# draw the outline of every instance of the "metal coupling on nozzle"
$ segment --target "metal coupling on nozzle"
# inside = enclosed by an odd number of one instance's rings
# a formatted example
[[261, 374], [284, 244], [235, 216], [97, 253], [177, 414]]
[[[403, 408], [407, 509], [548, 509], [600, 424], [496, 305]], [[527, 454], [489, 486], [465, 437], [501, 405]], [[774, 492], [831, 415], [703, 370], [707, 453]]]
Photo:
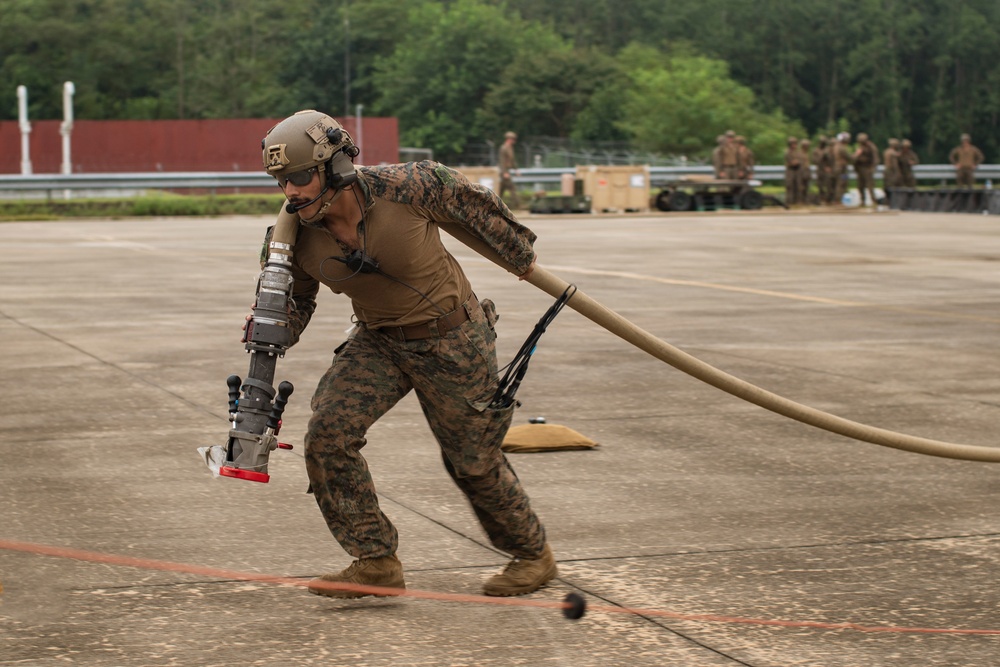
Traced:
[[289, 397], [294, 389], [291, 383], [284, 381], [279, 385], [277, 393], [262, 432], [252, 426], [254, 420], [241, 419], [242, 414], [238, 411], [230, 414], [233, 418], [233, 427], [230, 431], [226, 449], [226, 462], [219, 469], [219, 475], [265, 483], [269, 481], [269, 475], [267, 469], [270, 452], [280, 447], [290, 449], [291, 447], [278, 442], [277, 434], [280, 429], [281, 419]]

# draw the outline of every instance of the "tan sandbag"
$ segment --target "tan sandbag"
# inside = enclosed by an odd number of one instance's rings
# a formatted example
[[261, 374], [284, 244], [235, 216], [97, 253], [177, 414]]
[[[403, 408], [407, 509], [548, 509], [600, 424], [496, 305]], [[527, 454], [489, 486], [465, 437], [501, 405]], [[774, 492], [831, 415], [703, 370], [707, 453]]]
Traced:
[[599, 444], [574, 430], [562, 425], [538, 423], [532, 423], [510, 427], [502, 444], [502, 450], [506, 452], [521, 453], [566, 450], [580, 450], [597, 448]]

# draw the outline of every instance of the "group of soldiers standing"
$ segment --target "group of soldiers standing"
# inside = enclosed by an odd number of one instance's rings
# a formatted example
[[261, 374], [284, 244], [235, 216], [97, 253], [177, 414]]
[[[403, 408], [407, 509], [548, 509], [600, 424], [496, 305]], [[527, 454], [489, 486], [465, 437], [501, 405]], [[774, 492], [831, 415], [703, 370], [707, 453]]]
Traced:
[[732, 130], [728, 130], [725, 134], [717, 136], [717, 145], [712, 154], [712, 161], [716, 178], [722, 180], [746, 180], [752, 178], [755, 159], [753, 151], [747, 146], [745, 137], [738, 135]]
[[[916, 187], [913, 166], [920, 163], [909, 139], [890, 139], [887, 148], [881, 153], [866, 133], [858, 133], [855, 146], [851, 147], [851, 134], [842, 131], [833, 139], [820, 135], [816, 149], [810, 151], [811, 142], [807, 139], [800, 141], [793, 137], [788, 138], [788, 147], [785, 153], [786, 205], [799, 205], [817, 202], [822, 205], [834, 205], [842, 202], [849, 181], [849, 166], [854, 168], [862, 205], [876, 203], [874, 187], [876, 170], [880, 163], [884, 165], [884, 187]], [[817, 193], [815, 200], [810, 193], [811, 182], [815, 177]]]
[[[862, 205], [876, 205], [875, 174], [879, 164], [883, 164], [883, 184], [885, 188], [915, 188], [916, 184], [913, 168], [920, 161], [909, 139], [890, 138], [886, 149], [882, 153], [866, 133], [858, 133], [854, 148], [850, 146], [851, 134], [842, 132], [832, 139], [821, 136], [815, 149], [810, 152], [811, 142], [807, 139], [799, 140], [790, 136], [784, 158], [785, 172], [786, 205], [799, 205], [817, 202], [822, 205], [834, 205], [842, 202], [849, 180], [849, 166], [853, 168]], [[974, 188], [974, 171], [985, 160], [982, 152], [971, 143], [970, 135], [962, 134], [960, 144], [950, 152], [950, 162], [955, 167], [957, 188]], [[813, 198], [810, 193], [811, 182], [815, 177], [817, 197]]]

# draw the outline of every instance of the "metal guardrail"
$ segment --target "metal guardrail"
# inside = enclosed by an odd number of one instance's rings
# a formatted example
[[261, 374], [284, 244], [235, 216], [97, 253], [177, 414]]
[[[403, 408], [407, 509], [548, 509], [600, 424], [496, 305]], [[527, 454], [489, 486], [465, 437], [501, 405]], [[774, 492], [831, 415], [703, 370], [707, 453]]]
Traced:
[[[58, 174], [0, 175], [0, 193], [37, 192], [76, 191], [84, 190], [99, 191], [178, 189], [204, 189], [275, 188], [274, 178], [262, 172], [151, 172], [146, 173]], [[711, 166], [649, 167], [651, 186], [656, 187], [693, 175], [712, 175]], [[559, 184], [563, 174], [575, 174], [575, 168], [523, 168], [514, 179], [515, 183], [527, 185], [538, 184], [544, 185]], [[914, 172], [917, 181], [941, 182], [954, 180], [955, 170], [949, 165], [915, 165]], [[754, 178], [763, 182], [784, 181], [784, 168], [779, 165], [760, 165], [754, 169]], [[1000, 186], [1000, 164], [980, 165], [975, 175], [979, 182], [996, 181]], [[876, 177], [881, 177], [882, 172], [880, 167]]]
[[263, 172], [150, 172], [145, 173], [58, 174], [0, 175], [0, 191], [77, 190], [126, 190], [199, 188], [204, 189], [258, 187], [275, 187], [275, 179]]
[[[650, 181], [653, 186], [660, 186], [692, 175], [709, 176], [713, 175], [713, 167], [705, 165], [649, 167]], [[955, 181], [955, 168], [948, 164], [929, 164], [914, 166], [914, 175], [917, 181], [927, 181], [937, 183], [944, 181]], [[519, 176], [514, 178], [515, 182], [532, 183], [548, 183], [559, 182], [563, 173], [575, 173], [575, 168], [557, 168], [555, 169], [521, 169]], [[784, 167], [780, 165], [759, 165], [754, 168], [753, 178], [765, 182], [784, 182]], [[1000, 182], [1000, 164], [994, 165], [980, 165], [976, 172], [976, 178], [981, 182], [988, 180]], [[879, 166], [876, 173], [876, 178], [883, 178], [883, 168]], [[853, 168], [849, 173], [854, 177]]]

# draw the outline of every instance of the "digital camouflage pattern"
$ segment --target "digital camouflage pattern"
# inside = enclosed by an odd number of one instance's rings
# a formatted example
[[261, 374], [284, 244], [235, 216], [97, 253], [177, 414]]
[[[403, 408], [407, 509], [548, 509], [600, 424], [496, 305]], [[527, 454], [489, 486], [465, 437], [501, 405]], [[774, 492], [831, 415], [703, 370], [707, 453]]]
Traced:
[[474, 308], [471, 319], [441, 337], [403, 342], [367, 328], [357, 327], [317, 386], [311, 405], [313, 412], [306, 434], [306, 466], [313, 493], [333, 535], [348, 553], [357, 559], [395, 554], [398, 540], [396, 529], [379, 508], [375, 487], [361, 450], [366, 444], [365, 432], [412, 388], [441, 449], [446, 469], [468, 499], [494, 546], [517, 557], [534, 558], [544, 550], [545, 534], [514, 471], [500, 448], [511, 421], [514, 407], [497, 410], [488, 406], [498, 387], [494, 332], [481, 308]]
[[444, 165], [431, 161], [359, 168], [359, 181], [370, 205], [374, 197], [425, 208], [435, 223], [450, 222], [457, 223], [498, 252], [514, 273], [519, 275], [528, 270], [534, 258], [533, 244], [537, 236], [516, 220], [507, 205], [490, 189], [479, 184], [473, 184], [462, 174]]
[[874, 189], [875, 183], [874, 175], [879, 162], [879, 150], [873, 142], [859, 134], [858, 139], [858, 147], [855, 153], [854, 165], [861, 205], [866, 205], [866, 192], [870, 200], [870, 205], [874, 206], [877, 202]]
[[[353, 558], [379, 557], [396, 553], [398, 532], [379, 507], [375, 486], [362, 452], [368, 429], [411, 390], [415, 391], [424, 414], [440, 446], [446, 470], [466, 496], [494, 546], [518, 558], [537, 558], [545, 546], [545, 533], [501, 447], [515, 408], [495, 409], [488, 406], [499, 385], [494, 335], [495, 310], [487, 299], [468, 308], [470, 319], [440, 337], [405, 342], [358, 323], [347, 341], [336, 350], [333, 362], [318, 384], [311, 405], [313, 412], [305, 436], [306, 466], [312, 491], [332, 534]], [[357, 169], [367, 211], [378, 199], [407, 204], [426, 216], [428, 224], [453, 224], [481, 243], [518, 274], [526, 272], [534, 260], [534, 233], [516, 221], [508, 208], [490, 189], [469, 182], [462, 174], [432, 161]], [[299, 293], [295, 292], [289, 320], [296, 342], [315, 311], [315, 291]], [[418, 276], [394, 276], [425, 292]]]

